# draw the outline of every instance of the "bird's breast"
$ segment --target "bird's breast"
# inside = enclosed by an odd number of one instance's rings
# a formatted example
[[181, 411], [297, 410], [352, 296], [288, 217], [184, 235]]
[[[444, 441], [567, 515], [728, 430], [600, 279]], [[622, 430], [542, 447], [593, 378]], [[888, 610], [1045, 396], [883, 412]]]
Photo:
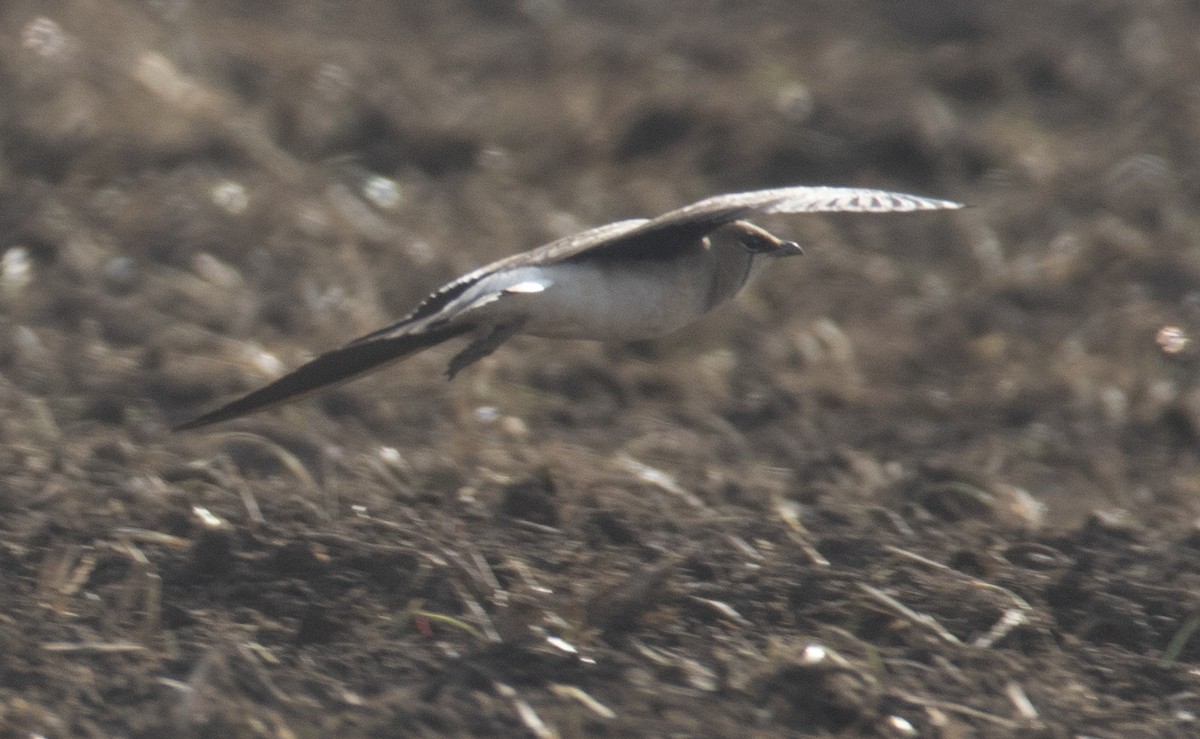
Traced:
[[545, 281], [549, 285], [541, 293], [513, 296], [514, 300], [525, 304], [517, 307], [529, 318], [523, 333], [541, 337], [608, 340], [632, 340], [658, 337], [684, 327], [698, 318], [711, 307], [712, 266], [702, 253], [679, 260], [630, 264], [562, 263], [530, 269], [539, 270], [533, 275], [513, 274], [510, 278], [518, 282], [529, 277]]

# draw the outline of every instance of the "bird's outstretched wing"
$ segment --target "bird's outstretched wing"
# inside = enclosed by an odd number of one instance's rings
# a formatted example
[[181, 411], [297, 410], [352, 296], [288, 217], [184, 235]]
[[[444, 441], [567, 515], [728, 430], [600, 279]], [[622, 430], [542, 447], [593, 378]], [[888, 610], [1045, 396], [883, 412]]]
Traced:
[[174, 427], [174, 431], [193, 429], [251, 414], [279, 404], [296, 400], [318, 390], [328, 389], [363, 374], [404, 358], [416, 352], [473, 330], [474, 326], [465, 323], [424, 332], [412, 333], [365, 342], [356, 342], [323, 354], [271, 383], [215, 410]]
[[647, 219], [632, 219], [608, 224], [567, 236], [533, 250], [509, 256], [464, 274], [439, 288], [424, 300], [412, 311], [398, 322], [355, 339], [350, 345], [395, 336], [435, 316], [478, 281], [497, 272], [517, 266], [562, 261], [557, 255], [581, 252], [611, 240], [647, 222]]
[[633, 258], [641, 260], [670, 259], [681, 249], [690, 248], [696, 241], [725, 225], [754, 214], [839, 212], [882, 213], [961, 208], [959, 203], [874, 189], [816, 186], [789, 187], [714, 196], [654, 218], [622, 220], [567, 236], [532, 250], [507, 257], [467, 273], [439, 288], [399, 322], [356, 339], [356, 343], [397, 335], [399, 331], [434, 315], [484, 277], [514, 267], [570, 261], [612, 258]]
[[962, 203], [875, 189], [822, 186], [795, 186], [714, 196], [672, 211], [601, 239], [572, 243], [565, 239], [538, 250], [546, 261], [558, 261], [615, 258], [633, 258], [650, 260], [671, 257], [677, 249], [686, 248], [700, 238], [727, 224], [756, 214], [847, 213], [898, 213], [962, 208]]
[[650, 221], [648, 226], [682, 220], [687, 220], [731, 208], [744, 207], [752, 213], [811, 213], [834, 212], [867, 213], [906, 212], [962, 208], [962, 203], [876, 189], [826, 186], [795, 186], [714, 196], [665, 214]]

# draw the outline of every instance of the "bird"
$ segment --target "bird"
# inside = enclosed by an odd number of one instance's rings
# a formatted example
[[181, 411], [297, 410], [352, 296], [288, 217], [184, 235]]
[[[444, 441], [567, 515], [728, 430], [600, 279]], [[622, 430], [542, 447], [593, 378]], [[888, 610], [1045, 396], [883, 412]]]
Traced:
[[547, 338], [633, 341], [659, 337], [686, 326], [733, 297], [781, 258], [803, 254], [800, 244], [779, 238], [744, 219], [756, 215], [820, 213], [889, 213], [959, 209], [962, 203], [877, 189], [828, 186], [792, 186], [713, 196], [653, 218], [623, 220], [577, 233], [475, 269], [439, 287], [402, 319], [320, 355], [263, 387], [173, 428], [177, 431], [195, 429], [258, 412], [334, 386], [386, 366], [451, 339], [468, 336], [469, 343], [448, 361], [448, 380], [519, 334]]

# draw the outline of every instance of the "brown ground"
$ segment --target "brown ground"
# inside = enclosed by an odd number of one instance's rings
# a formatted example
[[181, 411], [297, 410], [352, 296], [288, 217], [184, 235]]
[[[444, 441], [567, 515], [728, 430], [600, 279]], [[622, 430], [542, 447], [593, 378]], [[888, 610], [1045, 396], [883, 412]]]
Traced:
[[[484, 0], [448, 2], [28, 2], [0, 8], [0, 410], [0, 720], [3, 736], [414, 736], [488, 734], [563, 736], [1200, 736], [1200, 390], [1196, 350], [1155, 343], [1160, 328], [1200, 329], [1200, 8], [1184, 0], [872, 0], [806, 1]], [[405, 312], [429, 290], [465, 269], [589, 225], [667, 210], [713, 193], [792, 183], [865, 184], [960, 199], [976, 206], [959, 214], [761, 221], [810, 248], [733, 305], [669, 340], [621, 347], [519, 340], [447, 385], [444, 349], [285, 409], [205, 432], [169, 435], [168, 426]]]

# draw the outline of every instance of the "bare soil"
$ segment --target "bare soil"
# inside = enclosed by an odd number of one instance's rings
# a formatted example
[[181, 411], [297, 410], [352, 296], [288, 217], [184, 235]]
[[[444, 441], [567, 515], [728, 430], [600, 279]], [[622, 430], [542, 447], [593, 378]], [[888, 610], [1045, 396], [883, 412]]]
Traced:
[[[1200, 327], [1200, 8], [1183, 0], [662, 1], [616, 0], [157, 2], [8, 1], [0, 9], [0, 728], [2, 736], [675, 736], [1186, 737], [1200, 735], [1200, 380], [1192, 337]], [[447, 384], [443, 349], [297, 404], [201, 433], [169, 434], [168, 427], [406, 312], [431, 289], [469, 268], [591, 225], [662, 212], [714, 193], [798, 183], [877, 186], [968, 201], [963, 213], [762, 220], [808, 252], [699, 325], [661, 341], [624, 345], [519, 340]]]

